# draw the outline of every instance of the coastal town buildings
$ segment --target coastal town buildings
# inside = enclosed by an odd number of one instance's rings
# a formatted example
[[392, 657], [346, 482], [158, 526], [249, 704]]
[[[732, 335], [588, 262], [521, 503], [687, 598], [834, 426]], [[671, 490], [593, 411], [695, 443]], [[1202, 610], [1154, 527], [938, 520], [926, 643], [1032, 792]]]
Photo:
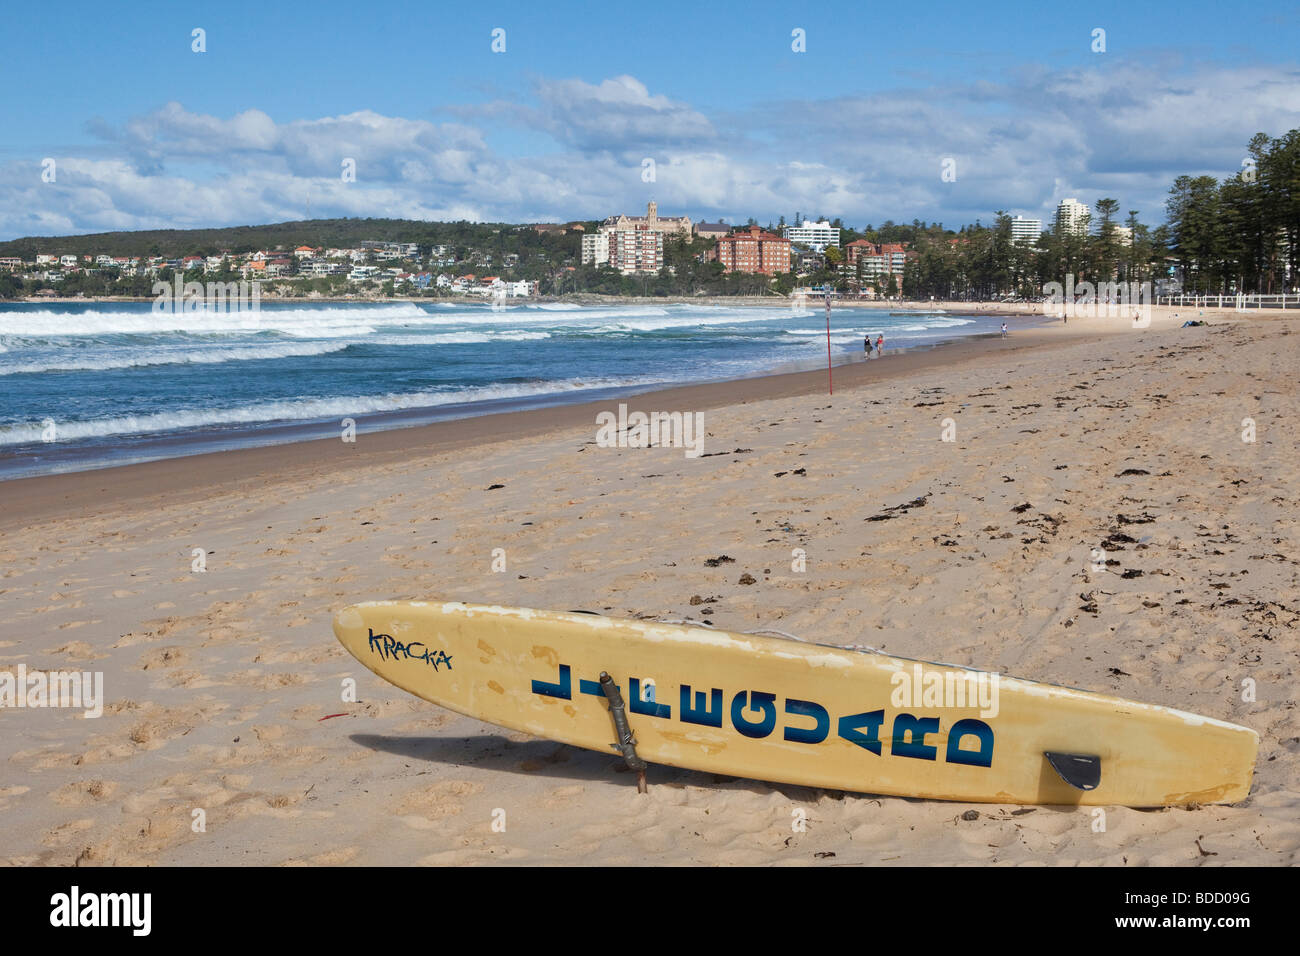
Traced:
[[609, 233], [605, 232], [585, 233], [582, 240], [582, 264], [599, 266], [609, 263]]
[[1056, 212], [1056, 228], [1062, 235], [1086, 236], [1090, 216], [1088, 207], [1073, 197], [1063, 199], [1058, 205]]
[[894, 243], [874, 244], [867, 240], [857, 240], [845, 246], [845, 272], [869, 280], [888, 275], [902, 277], [907, 257], [905, 245]]
[[717, 240], [726, 236], [731, 231], [731, 227], [720, 221], [715, 223], [703, 222], [696, 223], [694, 229], [696, 238], [701, 239]]
[[1015, 215], [1011, 220], [1011, 238], [1013, 243], [1036, 243], [1039, 239], [1042, 232], [1042, 220]]
[[656, 202], [650, 201], [645, 216], [616, 215], [605, 219], [597, 233], [585, 233], [582, 240], [582, 265], [608, 265], [624, 274], [658, 272], [663, 265], [663, 250], [665, 237], [678, 236], [687, 239], [691, 238], [693, 227], [690, 217], [659, 217]]
[[662, 267], [664, 233], [643, 226], [613, 230], [608, 233], [609, 245], [609, 265], [620, 270], [624, 274], [656, 272]]
[[800, 221], [793, 225], [783, 226], [783, 236], [792, 243], [806, 246], [820, 253], [830, 246], [840, 247], [840, 229], [832, 226], [826, 219], [816, 222]]
[[807, 248], [792, 247], [792, 257], [796, 264], [796, 271], [801, 274], [818, 271], [824, 268], [826, 264], [826, 258], [824, 252]]
[[692, 234], [692, 221], [688, 216], [672, 217], [662, 217], [658, 215], [657, 204], [653, 199], [647, 204], [647, 216], [632, 216], [620, 215], [607, 218], [601, 226], [601, 231], [625, 231], [641, 229], [666, 236], [679, 235], [688, 240]]
[[533, 225], [534, 231], [540, 234], [563, 234], [567, 232], [585, 232], [587, 228], [586, 224], [580, 221], [572, 221], [564, 224], [550, 223], [539, 223]]
[[791, 244], [788, 239], [763, 230], [755, 225], [718, 239], [716, 244], [705, 256], [711, 260], [721, 262], [726, 272], [737, 272], [773, 275], [790, 272], [791, 258]]

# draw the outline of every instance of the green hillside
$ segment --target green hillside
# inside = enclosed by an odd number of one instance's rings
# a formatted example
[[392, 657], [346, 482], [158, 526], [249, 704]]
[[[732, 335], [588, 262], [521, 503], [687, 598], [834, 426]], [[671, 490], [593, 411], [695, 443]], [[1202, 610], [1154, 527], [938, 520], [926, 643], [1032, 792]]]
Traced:
[[530, 225], [490, 224], [464, 222], [436, 222], [368, 218], [297, 221], [266, 225], [184, 230], [152, 230], [103, 233], [61, 237], [25, 237], [0, 243], [0, 257], [19, 257], [31, 261], [38, 254], [55, 254], [180, 257], [186, 255], [216, 255], [226, 251], [236, 254], [279, 248], [289, 250], [302, 245], [317, 247], [351, 247], [367, 240], [402, 242], [516, 252], [543, 248], [557, 253], [573, 255], [580, 253], [581, 233], [540, 234]]

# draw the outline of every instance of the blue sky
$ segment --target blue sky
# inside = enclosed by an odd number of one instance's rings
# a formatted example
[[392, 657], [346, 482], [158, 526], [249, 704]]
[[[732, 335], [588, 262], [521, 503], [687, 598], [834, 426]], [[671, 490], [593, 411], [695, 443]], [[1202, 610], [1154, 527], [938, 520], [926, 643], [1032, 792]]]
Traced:
[[[0, 238], [136, 228], [191, 227], [341, 215], [526, 221], [601, 217], [657, 200], [663, 212], [729, 220], [838, 214], [853, 225], [919, 218], [953, 226], [990, 218], [996, 209], [1043, 216], [1065, 195], [1090, 203], [1106, 195], [1158, 223], [1167, 184], [1179, 173], [1227, 175], [1239, 168], [1248, 136], [1300, 127], [1300, 12], [1290, 3], [1084, 3], [1055, 9], [1043, 3], [822, 4], [798, 11], [792, 4], [318, 4], [130, 4], [11, 5], [0, 40], [0, 78], [6, 91], [0, 152]], [[191, 30], [205, 29], [207, 52], [191, 52]], [[342, 182], [339, 168], [347, 157], [356, 162], [356, 182]], [[505, 29], [505, 53], [491, 52], [492, 29]], [[806, 53], [790, 49], [795, 28], [806, 31]], [[55, 181], [42, 181], [42, 160], [55, 159]], [[1092, 51], [1097, 28], [1105, 30], [1105, 53]], [[955, 163], [955, 182], [940, 177], [945, 159]], [[655, 180], [642, 181], [646, 158], [655, 160]]]

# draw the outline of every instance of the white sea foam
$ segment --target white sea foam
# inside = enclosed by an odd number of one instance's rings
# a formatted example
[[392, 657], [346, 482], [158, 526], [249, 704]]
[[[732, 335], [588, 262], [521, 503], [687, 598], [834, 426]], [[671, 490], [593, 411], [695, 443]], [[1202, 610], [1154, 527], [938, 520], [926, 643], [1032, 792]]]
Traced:
[[376, 335], [364, 339], [364, 344], [395, 346], [421, 346], [447, 344], [476, 344], [505, 341], [526, 341], [548, 339], [553, 333], [546, 331], [512, 330], [494, 330], [472, 331], [461, 331], [441, 333], [417, 333]]
[[935, 328], [941, 328], [956, 327], [971, 324], [976, 320], [969, 318], [952, 317], [948, 318], [933, 318], [926, 322], [928, 327]]
[[111, 311], [62, 312], [49, 310], [0, 312], [0, 335], [35, 336], [92, 336], [108, 334], [156, 334], [177, 333], [200, 334], [278, 331], [299, 336], [327, 334], [334, 329], [365, 329], [378, 324], [397, 324], [429, 318], [429, 313], [413, 305], [383, 305], [370, 307], [318, 308], [263, 308], [259, 311], [232, 312], [202, 311], [193, 312]]
[[[251, 343], [247, 345], [197, 348], [162, 345], [134, 348], [107, 346], [100, 349], [65, 349], [29, 361], [12, 364], [0, 360], [0, 376], [61, 371], [95, 371], [181, 364], [204, 364], [309, 357], [339, 352], [358, 344], [393, 346], [427, 346], [449, 344], [481, 344], [493, 342], [542, 340], [551, 337], [551, 332], [520, 330], [487, 330], [424, 334], [355, 336], [343, 341], [331, 338], [324, 342], [302, 343], [285, 342], [273, 344]], [[1, 344], [0, 351], [9, 351]]]
[[[56, 371], [93, 371], [178, 364], [217, 364], [236, 361], [272, 360], [296, 357], [307, 357], [335, 352], [348, 348], [350, 343], [336, 343], [254, 345], [231, 348], [182, 349], [173, 347], [154, 347], [147, 349], [111, 349], [98, 355], [86, 356], [75, 354], [52, 355], [38, 360], [12, 365], [0, 362], [0, 375], [29, 374]], [[75, 350], [81, 354], [87, 350]]]
[[[604, 388], [659, 384], [663, 379], [588, 379], [470, 387], [444, 391], [427, 391], [351, 397], [312, 398], [259, 403], [229, 408], [202, 408], [66, 422], [56, 420], [58, 441], [156, 433], [228, 425], [310, 421], [499, 399], [523, 398]], [[42, 423], [0, 425], [0, 446], [41, 442], [44, 428]]]
[[63, 312], [52, 310], [0, 312], [0, 335], [54, 340], [124, 334], [167, 338], [179, 335], [216, 337], [272, 332], [296, 338], [354, 338], [406, 328], [457, 326], [472, 328], [507, 323], [591, 332], [650, 332], [666, 329], [742, 324], [772, 320], [772, 309], [754, 308], [625, 306], [587, 307], [552, 303], [509, 305], [497, 310], [474, 304], [437, 303], [434, 310], [408, 304], [331, 307], [263, 307], [259, 312], [209, 312], [155, 313], [151, 311], [107, 311]]

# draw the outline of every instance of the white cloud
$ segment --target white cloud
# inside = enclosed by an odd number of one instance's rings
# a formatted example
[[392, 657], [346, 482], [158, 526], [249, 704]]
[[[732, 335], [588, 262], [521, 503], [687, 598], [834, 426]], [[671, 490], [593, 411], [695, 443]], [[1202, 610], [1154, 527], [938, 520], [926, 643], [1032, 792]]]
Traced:
[[[787, 102], [711, 116], [650, 90], [633, 76], [616, 76], [595, 84], [576, 79], [537, 80], [531, 102], [452, 110], [459, 122], [442, 123], [365, 112], [280, 122], [259, 109], [222, 117], [193, 113], [175, 102], [116, 127], [93, 123], [109, 158], [59, 157], [57, 183], [42, 183], [38, 159], [0, 166], [0, 235], [8, 237], [138, 228], [213, 226], [314, 217], [361, 216], [518, 221], [593, 218], [639, 209], [652, 197], [665, 212], [707, 217], [840, 216], [852, 224], [921, 218], [953, 226], [991, 218], [995, 209], [1046, 214], [1064, 194], [1089, 202], [1109, 195], [1156, 223], [1170, 182], [1182, 173], [1225, 176], [1239, 168], [1246, 142], [1258, 130], [1278, 135], [1300, 124], [1300, 85], [1294, 72], [1270, 67], [1107, 66], [1054, 72], [1032, 67], [994, 83], [947, 84]], [[547, 134], [551, 148], [516, 156], [491, 148], [487, 139], [513, 126]], [[656, 159], [656, 182], [641, 181], [642, 156]], [[945, 183], [939, 174], [944, 158], [956, 159], [957, 180]], [[339, 178], [344, 158], [356, 160], [356, 183]]]

